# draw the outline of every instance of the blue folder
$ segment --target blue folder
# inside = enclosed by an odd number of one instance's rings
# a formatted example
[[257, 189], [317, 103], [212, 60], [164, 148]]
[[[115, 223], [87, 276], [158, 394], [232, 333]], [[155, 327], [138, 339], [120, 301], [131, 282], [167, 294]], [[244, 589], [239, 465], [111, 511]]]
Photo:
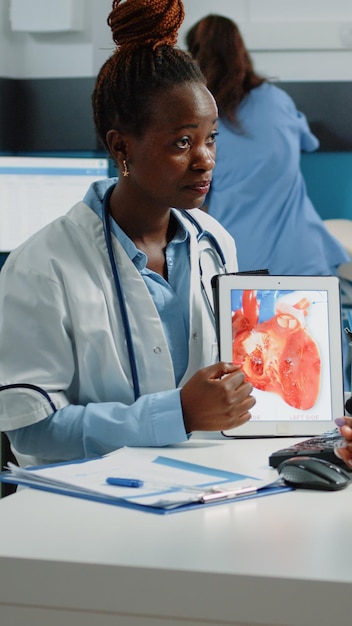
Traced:
[[[156, 506], [139, 503], [138, 499], [148, 498], [148, 494], [140, 496], [141, 490], [135, 489], [133, 495], [123, 497], [124, 487], [115, 492], [120, 495], [115, 496], [114, 487], [110, 488], [111, 495], [89, 491], [89, 483], [90, 473], [100, 469], [100, 464], [107, 462], [107, 457], [46, 466], [23, 468], [18, 469], [14, 466], [8, 470], [0, 473], [0, 482], [19, 484], [40, 490], [93, 501], [162, 515], [230, 503], [291, 491], [292, 487], [287, 486], [278, 480], [263, 487], [259, 480], [257, 490], [230, 497], [227, 485], [248, 479], [255, 488], [255, 482], [257, 478], [166, 457], [158, 454], [153, 460], [147, 462], [153, 464], [153, 469], [159, 471], [161, 476], [166, 470], [169, 472], [175, 470], [178, 477], [184, 471], [189, 476], [193, 472], [203, 477], [202, 482], [190, 487], [171, 486], [162, 490], [146, 489], [152, 497], [167, 495], [171, 493], [181, 493], [194, 489], [209, 497], [210, 490], [213, 484], [217, 486], [214, 501], [203, 502], [199, 499], [190, 502], [166, 506], [160, 505]], [[64, 484], [60, 473], [62, 469], [67, 470], [72, 470], [72, 483]], [[84, 475], [88, 482], [86, 487], [74, 485], [74, 474]], [[45, 477], [45, 470], [57, 471], [57, 480]], [[40, 475], [39, 480], [46, 482], [36, 482], [36, 471]], [[17, 471], [21, 472], [21, 476], [16, 476]], [[109, 489], [104, 484], [104, 490]], [[131, 494], [131, 489], [125, 492]], [[93, 484], [92, 489], [96, 489]]]

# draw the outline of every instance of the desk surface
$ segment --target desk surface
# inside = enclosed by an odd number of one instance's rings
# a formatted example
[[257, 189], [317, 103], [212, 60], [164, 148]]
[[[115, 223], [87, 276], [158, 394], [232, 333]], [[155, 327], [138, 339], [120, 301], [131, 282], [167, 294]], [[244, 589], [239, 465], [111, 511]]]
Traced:
[[[23, 622], [28, 626], [72, 624], [82, 626], [100, 625], [145, 626], [192, 624], [205, 625], [345, 626], [352, 624], [351, 584], [352, 580], [352, 485], [339, 492], [297, 491], [162, 516], [26, 489], [0, 500], [0, 622], [12, 626]], [[192, 438], [187, 444], [163, 449], [163, 453], [185, 460], [273, 479], [277, 472], [267, 466], [270, 452], [297, 440], [223, 440]]]

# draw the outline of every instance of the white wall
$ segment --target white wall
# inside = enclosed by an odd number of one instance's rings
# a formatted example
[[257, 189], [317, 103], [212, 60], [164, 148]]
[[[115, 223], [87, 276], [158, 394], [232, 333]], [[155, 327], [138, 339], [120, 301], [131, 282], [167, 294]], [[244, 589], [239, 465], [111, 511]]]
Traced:
[[257, 70], [267, 76], [286, 81], [314, 80], [319, 81], [352, 81], [352, 0], [184, 0], [186, 18], [180, 32], [180, 44], [184, 43], [184, 35], [190, 24], [211, 12], [227, 16], [235, 20], [238, 24], [253, 58]]
[[[286, 81], [314, 80], [325, 81], [352, 81], [352, 0], [184, 0], [186, 18], [180, 32], [179, 44], [184, 46], [184, 33], [199, 18], [209, 13], [219, 13], [230, 17], [238, 22], [258, 70], [267, 76]], [[106, 22], [112, 4], [111, 0], [83, 0], [83, 29], [78, 32], [54, 33], [17, 32], [12, 29], [9, 16], [11, 0], [0, 0], [0, 76], [34, 78], [61, 77], [81, 77], [94, 76], [113, 49], [111, 34]], [[33, 17], [39, 0], [24, 0]], [[61, 0], [45, 0], [48, 12], [53, 12]]]
[[[99, 68], [112, 50], [112, 40], [106, 20], [112, 4], [111, 0], [82, 0], [82, 14], [83, 26], [82, 30], [73, 32], [46, 33], [15, 31], [10, 20], [10, 10], [11, 0], [0, 0], [0, 76], [18, 78], [42, 78], [87, 77], [94, 76]], [[44, 0], [49, 14], [55, 12], [55, 7], [61, 0]], [[37, 6], [36, 0], [25, 0], [23, 4], [31, 10]]]

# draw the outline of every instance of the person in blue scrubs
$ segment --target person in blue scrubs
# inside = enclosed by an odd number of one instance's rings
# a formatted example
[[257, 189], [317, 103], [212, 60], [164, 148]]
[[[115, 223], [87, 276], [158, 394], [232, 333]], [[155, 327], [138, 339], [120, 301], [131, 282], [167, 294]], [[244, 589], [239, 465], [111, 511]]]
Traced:
[[217, 15], [209, 15], [196, 23], [187, 33], [186, 42], [189, 51], [197, 61], [217, 102], [220, 117], [216, 164], [210, 191], [205, 201], [208, 212], [220, 222], [236, 240], [239, 269], [243, 271], [267, 268], [271, 274], [316, 275], [337, 274], [338, 265], [350, 261], [348, 254], [337, 240], [330, 235], [308, 196], [300, 165], [300, 151], [310, 152], [318, 149], [319, 141], [311, 132], [304, 114], [298, 111], [288, 94], [256, 73], [238, 27], [231, 19]]

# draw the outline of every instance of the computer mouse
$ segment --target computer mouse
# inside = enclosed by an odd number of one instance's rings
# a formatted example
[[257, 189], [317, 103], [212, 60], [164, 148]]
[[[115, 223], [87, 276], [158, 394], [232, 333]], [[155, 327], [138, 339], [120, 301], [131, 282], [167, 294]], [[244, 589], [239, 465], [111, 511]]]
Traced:
[[277, 467], [279, 474], [286, 484], [296, 488], [326, 490], [337, 490], [345, 488], [350, 482], [351, 478], [347, 471], [340, 467], [328, 461], [314, 457], [304, 456], [288, 458]]

